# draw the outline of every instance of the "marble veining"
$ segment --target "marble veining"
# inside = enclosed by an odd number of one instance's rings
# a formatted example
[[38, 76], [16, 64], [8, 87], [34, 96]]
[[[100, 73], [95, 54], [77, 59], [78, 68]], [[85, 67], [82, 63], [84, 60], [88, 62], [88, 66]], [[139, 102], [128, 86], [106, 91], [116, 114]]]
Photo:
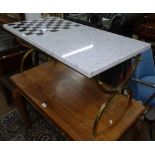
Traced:
[[[134, 56], [143, 52], [152, 46], [150, 44], [140, 41], [115, 34], [94, 28], [79, 24], [75, 27], [76, 23], [70, 21], [70, 28], [66, 29], [60, 29], [59, 31], [53, 32], [46, 29], [45, 28], [42, 35], [38, 35], [34, 33], [30, 35], [24, 35], [24, 33], [20, 31], [8, 24], [4, 24], [4, 28], [26, 41], [38, 48], [44, 52], [55, 58], [81, 73], [90, 78], [101, 73], [110, 68]], [[53, 16], [52, 18], [48, 18], [48, 21], [52, 20]], [[66, 19], [62, 21], [68, 22]], [[40, 27], [41, 29], [45, 27]]]

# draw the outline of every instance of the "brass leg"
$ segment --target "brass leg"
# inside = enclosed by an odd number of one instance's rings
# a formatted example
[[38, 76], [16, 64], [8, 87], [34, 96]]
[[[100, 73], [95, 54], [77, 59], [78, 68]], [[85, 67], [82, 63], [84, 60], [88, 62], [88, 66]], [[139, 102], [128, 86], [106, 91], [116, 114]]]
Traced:
[[24, 102], [22, 102], [22, 99], [20, 94], [17, 89], [13, 91], [13, 97], [14, 101], [18, 108], [24, 121], [24, 125], [25, 123], [26, 128], [30, 128], [31, 125], [30, 120], [28, 114], [28, 112], [26, 106]]
[[29, 44], [22, 40], [18, 38], [15, 39], [17, 39], [17, 43], [18, 42], [23, 46], [29, 48], [33, 48], [32, 45]]
[[29, 49], [25, 54], [22, 59], [20, 67], [21, 74], [23, 75], [23, 66], [25, 61], [29, 54], [33, 52], [34, 49]]
[[104, 84], [100, 81], [99, 80], [97, 81], [99, 85], [100, 85], [102, 89], [105, 93], [112, 94], [108, 100], [107, 101], [107, 102], [102, 104], [98, 112], [97, 112], [95, 120], [93, 124], [92, 137], [91, 139], [93, 139], [91, 140], [95, 139], [96, 135], [97, 126], [102, 115], [105, 110], [107, 109], [108, 105], [110, 105], [111, 102], [114, 97], [119, 94], [123, 94], [121, 93], [125, 90], [127, 90], [127, 91], [129, 95], [128, 105], [130, 105], [132, 102], [132, 94], [131, 90], [129, 90], [128, 86], [126, 86], [128, 82], [128, 81], [131, 77], [135, 70], [140, 60], [140, 56], [138, 55], [135, 59], [135, 63], [132, 68], [131, 71], [122, 83], [120, 84], [115, 88], [108, 88], [107, 86], [103, 85]]
[[20, 66], [20, 71], [23, 76], [23, 66], [25, 61], [29, 54], [33, 52], [34, 49], [33, 46], [27, 43], [19, 38], [16, 38], [19, 43], [23, 46], [27, 48], [29, 48], [29, 49], [25, 54], [22, 59]]
[[135, 71], [137, 66], [141, 59], [140, 55], [139, 54], [136, 58], [135, 56], [135, 62], [130, 72], [122, 83], [121, 83], [115, 88], [118, 89], [124, 87], [126, 84], [127, 86], [127, 84], [129, 80], [132, 76], [134, 72]]
[[97, 113], [93, 126], [92, 135], [92, 139], [95, 139], [96, 135], [97, 126], [101, 117], [103, 113], [103, 111], [104, 113], [107, 108], [109, 104], [110, 106], [110, 104], [112, 100], [116, 95], [121, 94], [119, 93], [114, 93], [106, 102], [102, 104], [98, 112]]

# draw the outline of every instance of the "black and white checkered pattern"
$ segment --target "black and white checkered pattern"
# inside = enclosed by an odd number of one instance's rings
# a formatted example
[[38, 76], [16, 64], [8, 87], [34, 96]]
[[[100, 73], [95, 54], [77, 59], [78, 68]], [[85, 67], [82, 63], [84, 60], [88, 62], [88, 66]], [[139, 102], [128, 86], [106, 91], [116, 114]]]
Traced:
[[82, 25], [69, 21], [65, 20], [64, 20], [60, 18], [52, 17], [46, 17], [48, 18], [44, 18], [37, 20], [27, 21], [23, 21], [15, 23], [7, 24], [8, 26], [13, 28], [14, 29], [15, 29], [20, 32], [26, 35], [32, 35], [34, 34], [39, 35], [43, 35], [45, 31], [52, 32], [57, 32], [64, 29], [70, 29], [74, 27], [78, 27]]

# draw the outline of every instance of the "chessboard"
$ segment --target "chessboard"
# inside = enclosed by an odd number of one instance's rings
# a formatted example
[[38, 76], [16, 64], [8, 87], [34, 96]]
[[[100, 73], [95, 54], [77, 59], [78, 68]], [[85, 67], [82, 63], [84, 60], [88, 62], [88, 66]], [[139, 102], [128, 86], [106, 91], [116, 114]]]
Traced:
[[74, 27], [78, 27], [82, 25], [77, 23], [76, 23], [59, 18], [55, 17], [45, 17], [47, 18], [37, 19], [39, 20], [23, 21], [14, 23], [6, 24], [7, 25], [12, 28], [22, 33], [24, 34], [22, 35], [34, 35], [32, 34], [38, 35], [42, 35], [46, 32], [48, 31], [49, 32], [57, 32], [61, 30], [70, 29]]

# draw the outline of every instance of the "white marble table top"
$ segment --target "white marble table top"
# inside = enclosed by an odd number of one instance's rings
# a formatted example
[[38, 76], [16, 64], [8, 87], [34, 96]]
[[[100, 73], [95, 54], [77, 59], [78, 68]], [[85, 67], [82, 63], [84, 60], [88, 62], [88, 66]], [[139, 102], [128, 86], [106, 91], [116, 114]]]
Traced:
[[94, 28], [72, 22], [58, 18], [52, 17], [47, 17], [49, 18], [36, 20], [31, 21], [19, 22], [11, 24], [4, 24], [3, 27], [15, 35], [21, 38], [44, 52], [60, 61], [90, 78], [101, 73], [110, 68], [134, 56], [143, 52], [152, 46], [150, 44], [140, 41], [132, 39], [122, 36], [108, 32]]

